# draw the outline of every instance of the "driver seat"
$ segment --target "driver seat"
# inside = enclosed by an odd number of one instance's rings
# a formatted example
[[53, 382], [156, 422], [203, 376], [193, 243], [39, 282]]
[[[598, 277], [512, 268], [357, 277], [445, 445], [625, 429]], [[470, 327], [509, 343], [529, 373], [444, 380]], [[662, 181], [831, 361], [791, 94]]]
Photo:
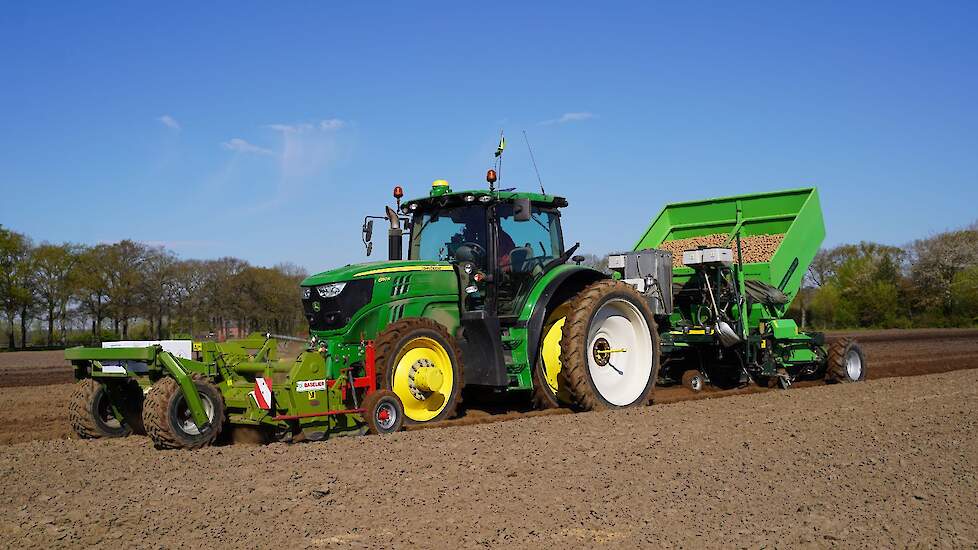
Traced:
[[533, 252], [531, 246], [523, 246], [512, 249], [509, 254], [510, 258], [510, 268], [512, 272], [522, 273], [527, 271], [526, 261], [532, 256]]

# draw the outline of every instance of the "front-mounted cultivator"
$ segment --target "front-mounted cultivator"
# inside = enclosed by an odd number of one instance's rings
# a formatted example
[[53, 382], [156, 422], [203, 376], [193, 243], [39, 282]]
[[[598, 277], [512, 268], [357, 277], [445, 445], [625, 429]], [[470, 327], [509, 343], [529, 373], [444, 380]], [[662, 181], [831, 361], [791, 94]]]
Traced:
[[[226, 424], [258, 435], [261, 440], [288, 439], [298, 436], [310, 439], [339, 434], [384, 433], [399, 430], [404, 416], [400, 402], [392, 392], [378, 391], [373, 362], [373, 342], [363, 342], [358, 349], [365, 361], [326, 361], [330, 344], [314, 339], [307, 341], [286, 336], [257, 335], [241, 340], [194, 342], [192, 358], [179, 357], [157, 345], [126, 348], [74, 348], [66, 351], [66, 357], [73, 364], [78, 381], [70, 408], [70, 419], [75, 432], [82, 437], [119, 437], [135, 432], [148, 434], [158, 448], [197, 448], [214, 442]], [[293, 360], [280, 360], [278, 347], [281, 340], [303, 342], [305, 349]], [[339, 349], [336, 356], [346, 358]]]

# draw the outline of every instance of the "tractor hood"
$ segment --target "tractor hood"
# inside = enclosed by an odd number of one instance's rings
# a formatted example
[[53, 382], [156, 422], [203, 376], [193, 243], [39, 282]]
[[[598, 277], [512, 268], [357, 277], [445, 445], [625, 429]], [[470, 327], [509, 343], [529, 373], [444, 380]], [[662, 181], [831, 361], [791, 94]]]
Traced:
[[453, 271], [453, 266], [448, 262], [440, 262], [409, 260], [383, 261], [352, 264], [319, 273], [308, 277], [301, 282], [301, 286], [306, 287], [339, 282], [343, 282], [379, 276], [424, 271]]
[[[428, 303], [425, 297], [450, 295], [454, 306], [457, 299], [458, 285], [452, 264], [445, 262], [417, 261], [382, 261], [350, 265], [310, 276], [301, 283], [303, 309], [311, 331], [320, 333], [336, 331], [342, 331], [357, 338], [372, 337], [382, 318], [390, 319], [395, 312], [389, 310], [388, 304], [396, 300], [412, 302], [423, 306]], [[397, 314], [403, 313], [403, 307]]]

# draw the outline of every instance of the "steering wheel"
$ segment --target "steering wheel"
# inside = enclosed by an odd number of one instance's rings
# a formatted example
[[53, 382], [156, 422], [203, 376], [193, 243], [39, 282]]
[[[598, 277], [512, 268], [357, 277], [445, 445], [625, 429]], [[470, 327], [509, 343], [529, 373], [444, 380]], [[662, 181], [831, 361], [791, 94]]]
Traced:
[[[476, 263], [476, 256], [483, 258], [486, 258], [486, 251], [480, 244], [470, 241], [463, 241], [456, 248], [455, 255], [458, 260], [467, 260]], [[471, 255], [474, 257], [466, 258], [461, 258], [459, 252], [463, 247], [468, 247], [471, 251]]]

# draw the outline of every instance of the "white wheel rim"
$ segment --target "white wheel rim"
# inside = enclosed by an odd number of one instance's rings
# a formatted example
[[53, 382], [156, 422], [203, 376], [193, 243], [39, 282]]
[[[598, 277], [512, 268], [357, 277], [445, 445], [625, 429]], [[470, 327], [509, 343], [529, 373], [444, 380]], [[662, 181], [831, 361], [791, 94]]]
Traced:
[[859, 354], [854, 350], [850, 350], [847, 354], [845, 362], [847, 375], [850, 379], [855, 381], [860, 379], [862, 370], [862, 363]]
[[[186, 417], [181, 420], [181, 428], [186, 434], [194, 436], [199, 435], [201, 432], [195, 423], [189, 410], [189, 407], [185, 400], [182, 406], [186, 408]], [[201, 394], [200, 397], [205, 413], [209, 422], [213, 421], [214, 413], [214, 406], [208, 396]]]
[[[613, 299], [603, 304], [591, 321], [586, 352], [590, 376], [595, 388], [602, 398], [613, 405], [624, 406], [634, 403], [643, 393], [647, 387], [652, 374], [654, 355], [652, 340], [647, 321], [637, 307], [624, 299]], [[611, 353], [601, 353], [602, 349]]]

